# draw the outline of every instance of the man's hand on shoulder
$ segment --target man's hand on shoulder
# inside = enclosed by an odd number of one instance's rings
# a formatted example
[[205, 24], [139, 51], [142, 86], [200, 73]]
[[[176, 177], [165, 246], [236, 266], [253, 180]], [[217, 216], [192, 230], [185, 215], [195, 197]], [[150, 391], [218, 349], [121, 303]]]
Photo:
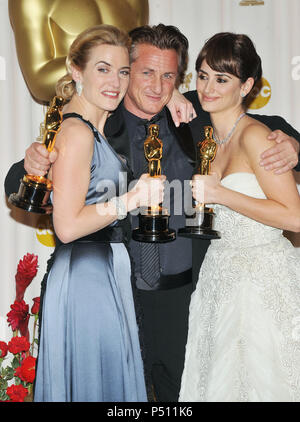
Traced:
[[287, 135], [280, 130], [275, 130], [268, 135], [267, 139], [275, 141], [276, 145], [273, 146], [265, 151], [261, 154], [261, 158], [260, 165], [268, 171], [275, 170], [274, 174], [281, 174], [286, 172], [292, 169], [297, 165], [299, 157], [299, 150], [300, 146], [296, 139]]
[[182, 94], [176, 89], [174, 89], [173, 94], [167, 106], [170, 112], [175, 125], [177, 127], [182, 123], [188, 123], [196, 117], [197, 115], [192, 103]]
[[47, 173], [49, 169], [51, 164], [56, 160], [57, 156], [57, 152], [54, 148], [50, 154], [42, 143], [34, 142], [27, 148], [24, 161], [24, 167], [27, 173], [32, 175], [41, 176]]

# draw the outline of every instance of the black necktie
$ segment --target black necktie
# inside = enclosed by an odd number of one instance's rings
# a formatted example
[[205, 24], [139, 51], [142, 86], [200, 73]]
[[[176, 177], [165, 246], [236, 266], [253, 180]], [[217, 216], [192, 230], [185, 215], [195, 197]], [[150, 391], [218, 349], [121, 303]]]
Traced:
[[[159, 244], [155, 243], [146, 243], [140, 242], [140, 269], [142, 278], [149, 286], [153, 287], [156, 283], [160, 276], [160, 263], [159, 248]], [[148, 173], [148, 162], [145, 157], [144, 162], [144, 173]], [[154, 123], [153, 121], [149, 121], [145, 126], [147, 135], [148, 137], [148, 128], [150, 124]]]
[[142, 278], [149, 286], [153, 287], [156, 283], [160, 276], [160, 263], [159, 248], [159, 244], [155, 243], [148, 243], [140, 242], [140, 269]]

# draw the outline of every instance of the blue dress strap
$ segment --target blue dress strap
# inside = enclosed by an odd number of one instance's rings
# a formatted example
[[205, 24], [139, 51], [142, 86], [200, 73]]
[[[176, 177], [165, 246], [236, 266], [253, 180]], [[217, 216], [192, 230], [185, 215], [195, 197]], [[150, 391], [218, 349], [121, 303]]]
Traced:
[[80, 114], [76, 113], [72, 112], [74, 113], [69, 113], [63, 114], [63, 121], [67, 119], [68, 118], [75, 117], [73, 118], [78, 118], [88, 125], [92, 130], [96, 139], [100, 144], [101, 142], [101, 140], [99, 136], [99, 132], [98, 131], [90, 121], [84, 119]]

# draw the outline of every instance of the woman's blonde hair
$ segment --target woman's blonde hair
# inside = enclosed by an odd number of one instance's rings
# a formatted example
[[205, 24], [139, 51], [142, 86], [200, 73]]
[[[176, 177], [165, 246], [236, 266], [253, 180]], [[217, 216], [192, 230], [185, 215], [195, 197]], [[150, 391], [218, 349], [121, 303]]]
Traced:
[[74, 81], [72, 78], [72, 66], [82, 71], [85, 67], [89, 59], [91, 49], [102, 44], [125, 47], [129, 52], [131, 43], [128, 34], [111, 25], [102, 24], [87, 29], [78, 35], [71, 45], [66, 60], [67, 73], [63, 77], [59, 79], [56, 85], [56, 95], [63, 97], [67, 102], [71, 99], [76, 90]]

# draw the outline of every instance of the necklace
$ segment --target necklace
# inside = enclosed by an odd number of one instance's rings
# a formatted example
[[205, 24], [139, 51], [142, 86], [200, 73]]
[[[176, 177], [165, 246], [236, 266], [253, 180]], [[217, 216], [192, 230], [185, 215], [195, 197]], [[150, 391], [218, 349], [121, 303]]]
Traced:
[[238, 123], [246, 114], [247, 113], [242, 113], [237, 119], [234, 124], [234, 125], [228, 134], [224, 139], [220, 140], [216, 134], [215, 133], [215, 129], [214, 127], [213, 137], [214, 141], [219, 145], [225, 144], [231, 137]]

